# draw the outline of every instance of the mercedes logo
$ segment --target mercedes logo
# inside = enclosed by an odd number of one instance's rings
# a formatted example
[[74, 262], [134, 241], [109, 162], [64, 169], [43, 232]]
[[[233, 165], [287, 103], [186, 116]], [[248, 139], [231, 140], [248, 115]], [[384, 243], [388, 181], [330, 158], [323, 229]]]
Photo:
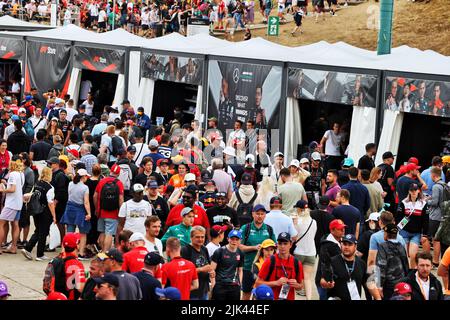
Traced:
[[238, 68], [235, 68], [233, 72], [233, 81], [237, 84], [239, 81], [240, 76], [240, 72]]

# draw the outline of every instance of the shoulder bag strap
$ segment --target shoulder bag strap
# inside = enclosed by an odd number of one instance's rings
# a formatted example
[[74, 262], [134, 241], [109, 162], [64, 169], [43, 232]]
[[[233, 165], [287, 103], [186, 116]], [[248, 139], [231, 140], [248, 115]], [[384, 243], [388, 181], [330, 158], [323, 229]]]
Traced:
[[311, 220], [311, 221], [307, 229], [303, 235], [297, 240], [295, 241], [294, 245], [296, 245], [299, 241], [303, 239], [309, 231], [312, 225], [313, 221], [312, 217]]

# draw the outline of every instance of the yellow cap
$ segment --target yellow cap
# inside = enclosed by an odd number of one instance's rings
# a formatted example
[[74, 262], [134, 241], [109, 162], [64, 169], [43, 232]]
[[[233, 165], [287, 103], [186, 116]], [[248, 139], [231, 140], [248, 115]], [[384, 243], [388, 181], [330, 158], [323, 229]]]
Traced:
[[447, 156], [443, 156], [442, 159], [443, 163], [450, 163], [450, 155], [445, 155]]
[[272, 247], [276, 247], [276, 245], [274, 241], [270, 239], [267, 239], [263, 241], [261, 245], [261, 248], [265, 249], [266, 248]]

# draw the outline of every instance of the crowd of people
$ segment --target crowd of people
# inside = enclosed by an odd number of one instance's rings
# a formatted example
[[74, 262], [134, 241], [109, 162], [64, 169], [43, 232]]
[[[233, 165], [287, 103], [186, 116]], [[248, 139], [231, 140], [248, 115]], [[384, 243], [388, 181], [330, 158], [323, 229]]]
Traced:
[[[286, 159], [282, 152], [268, 149], [266, 130], [256, 129], [254, 121], [235, 121], [234, 128], [227, 137], [221, 133], [217, 118], [208, 119], [205, 133], [199, 120], [185, 121], [178, 108], [174, 109], [174, 119], [165, 125], [155, 126], [142, 107], [135, 109], [128, 100], [123, 101], [121, 112], [109, 106], [105, 107], [98, 120], [90, 97], [76, 108], [68, 95], [62, 100], [53, 89], [41, 95], [33, 88], [20, 103], [15, 99], [1, 99], [0, 186], [1, 203], [0, 226], [1, 260], [5, 255], [23, 253], [24, 259], [46, 264], [43, 289], [50, 299], [112, 299], [127, 300], [180, 299], [246, 300], [265, 297], [278, 300], [295, 300], [297, 292], [312, 300], [315, 286], [321, 299], [357, 300], [362, 299], [401, 299], [428, 300], [449, 299], [448, 272], [450, 261], [450, 216], [449, 157], [434, 157], [430, 167], [420, 173], [419, 159], [413, 157], [395, 173], [393, 165], [395, 157], [389, 150], [382, 154], [383, 163], [375, 165], [376, 144], [366, 144], [366, 154], [357, 161], [343, 156], [344, 135], [340, 123], [334, 123], [319, 142], [311, 141], [308, 151], [298, 159]], [[46, 245], [49, 238], [60, 238], [61, 251]], [[52, 260], [45, 254], [57, 250], [59, 255]], [[5, 283], [0, 283], [0, 293], [9, 294]], [[88, 274], [82, 261], [91, 261]], [[431, 271], [436, 268], [443, 285]]]

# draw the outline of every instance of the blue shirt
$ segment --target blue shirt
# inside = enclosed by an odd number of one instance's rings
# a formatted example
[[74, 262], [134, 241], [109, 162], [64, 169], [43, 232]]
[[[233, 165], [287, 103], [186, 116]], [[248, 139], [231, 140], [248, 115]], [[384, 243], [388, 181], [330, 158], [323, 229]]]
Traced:
[[370, 196], [367, 188], [358, 181], [356, 180], [351, 180], [340, 188], [345, 189], [350, 192], [350, 198], [349, 203], [358, 209], [360, 213], [360, 219], [361, 225], [364, 224], [365, 217], [365, 213], [369, 210], [370, 206]]
[[[423, 179], [426, 184], [428, 188], [429, 189], [422, 191], [426, 194], [431, 196], [432, 194], [432, 188], [435, 183], [432, 181], [431, 176], [431, 169], [432, 167], [427, 168], [429, 169], [424, 170], [421, 174], [422, 179]], [[442, 181], [445, 181], [445, 176], [443, 172], [441, 174]]]
[[340, 205], [333, 209], [332, 214], [336, 219], [340, 219], [348, 226], [344, 229], [346, 234], [351, 234], [355, 235], [356, 233], [356, 227], [357, 223], [360, 223], [360, 211], [355, 207], [351, 205]]
[[152, 159], [153, 163], [153, 171], [155, 171], [157, 167], [157, 161], [160, 159], [165, 159], [165, 157], [159, 153], [151, 153], [146, 155], [145, 154], [144, 158], [146, 157], [150, 157]]
[[106, 129], [107, 127], [107, 123], [99, 123], [94, 126], [92, 130], [91, 134], [94, 138], [94, 136], [102, 134]]
[[[385, 231], [381, 230], [371, 235], [370, 239], [369, 250], [377, 250], [378, 252], [379, 245], [385, 242], [384, 237], [384, 232]], [[397, 241], [401, 243], [402, 245], [406, 247], [406, 244], [403, 238], [399, 233], [397, 236]]]

